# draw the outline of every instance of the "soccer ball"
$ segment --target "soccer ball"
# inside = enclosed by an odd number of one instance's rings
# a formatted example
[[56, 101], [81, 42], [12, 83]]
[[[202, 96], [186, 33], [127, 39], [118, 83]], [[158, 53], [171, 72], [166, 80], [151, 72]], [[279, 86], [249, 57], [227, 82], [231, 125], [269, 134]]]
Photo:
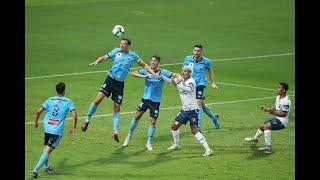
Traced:
[[118, 37], [123, 35], [124, 33], [124, 27], [121, 25], [115, 25], [112, 31], [113, 34]]

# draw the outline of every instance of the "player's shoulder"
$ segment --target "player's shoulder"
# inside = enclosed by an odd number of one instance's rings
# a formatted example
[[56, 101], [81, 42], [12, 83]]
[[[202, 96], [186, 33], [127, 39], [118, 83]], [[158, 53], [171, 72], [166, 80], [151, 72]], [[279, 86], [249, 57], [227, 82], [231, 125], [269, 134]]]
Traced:
[[63, 99], [65, 101], [71, 103], [69, 102], [73, 103], [73, 101], [69, 98], [65, 96], [62, 96], [61, 99]]
[[132, 55], [138, 56], [138, 54], [134, 51], [129, 50], [129, 53]]
[[288, 95], [287, 94], [284, 100], [291, 103], [291, 101]]
[[192, 77], [188, 79], [187, 82], [194, 83], [195, 85], [195, 81]]
[[163, 68], [159, 68], [161, 72], [172, 72], [168, 70]]
[[201, 56], [203, 57], [202, 58], [206, 63], [210, 63], [211, 61], [212, 60], [206, 57]]

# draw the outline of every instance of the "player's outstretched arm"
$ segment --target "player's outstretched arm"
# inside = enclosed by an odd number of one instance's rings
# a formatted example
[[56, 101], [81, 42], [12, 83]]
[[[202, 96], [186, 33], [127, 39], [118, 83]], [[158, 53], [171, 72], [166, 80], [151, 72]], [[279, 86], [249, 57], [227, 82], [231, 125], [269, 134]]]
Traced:
[[131, 72], [131, 75], [138, 78], [146, 78], [150, 79], [151, 77], [151, 75], [150, 74], [144, 75], [140, 74], [138, 71], [135, 71]]
[[208, 74], [210, 82], [211, 87], [217, 90], [218, 90], [218, 86], [215, 84], [214, 77], [214, 73], [211, 67], [208, 71]]
[[69, 129], [69, 134], [72, 135], [74, 135], [76, 130], [77, 122], [77, 114], [76, 110], [72, 110], [74, 111], [71, 111], [73, 119], [73, 127], [70, 131]]
[[152, 71], [152, 70], [147, 64], [142, 61], [144, 60], [139, 59], [137, 62], [140, 66], [149, 72], [150, 74], [159, 78], [160, 78], [162, 77], [158, 74]]
[[38, 128], [38, 121], [41, 114], [41, 113], [45, 111], [46, 110], [42, 107], [41, 107], [36, 111], [36, 115], [34, 123], [34, 127], [37, 128]]
[[101, 62], [105, 61], [110, 58], [109, 57], [108, 55], [104, 55], [100, 57], [99, 57], [93, 62], [88, 65], [93, 66], [94, 66]]

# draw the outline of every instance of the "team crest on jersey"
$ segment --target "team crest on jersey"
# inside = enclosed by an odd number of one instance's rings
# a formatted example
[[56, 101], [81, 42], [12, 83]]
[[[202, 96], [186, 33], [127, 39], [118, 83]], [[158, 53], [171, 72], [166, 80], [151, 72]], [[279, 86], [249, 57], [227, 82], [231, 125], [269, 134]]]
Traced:
[[121, 53], [117, 53], [116, 56], [116, 58], [120, 58], [121, 57]]

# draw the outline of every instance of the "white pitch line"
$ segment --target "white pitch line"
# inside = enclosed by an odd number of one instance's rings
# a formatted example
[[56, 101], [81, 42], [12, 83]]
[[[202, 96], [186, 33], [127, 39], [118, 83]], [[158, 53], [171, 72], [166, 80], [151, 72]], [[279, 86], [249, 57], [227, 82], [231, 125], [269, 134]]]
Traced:
[[[267, 99], [274, 99], [275, 97], [276, 96], [272, 96], [268, 97], [256, 98], [240, 100], [226, 101], [219, 102], [213, 103], [206, 103], [206, 105], [213, 105], [226, 104], [237, 103], [246, 102], [262, 100]], [[163, 110], [168, 110], [175, 109], [179, 109], [182, 107], [180, 106], [176, 106], [174, 107], [165, 107], [160, 109]], [[113, 112], [111, 115], [111, 113], [109, 114], [97, 115], [91, 117], [97, 118], [100, 117], [104, 117], [113, 116]], [[123, 112], [119, 113], [122, 115], [127, 114], [132, 114], [136, 112], [137, 111], [132, 111], [128, 112]], [[78, 117], [78, 119], [82, 119], [86, 117], [87, 116], [80, 116], [82, 117]], [[25, 122], [25, 124], [32, 124], [35, 122]], [[294, 95], [288, 95], [291, 96], [296, 96]], [[73, 119], [71, 118], [65, 118], [68, 119]], [[42, 122], [44, 121], [40, 121], [38, 122]]]
[[[222, 59], [212, 60], [211, 61], [219, 62], [226, 61], [230, 61], [243, 60], [250, 59], [265, 58], [272, 57], [287, 56], [296, 54], [293, 52], [289, 52], [291, 53], [272, 54], [268, 55], [252, 56], [242, 57], [226, 58]], [[108, 71], [106, 70], [104, 71], [96, 71], [82, 72], [74, 73], [60, 74], [54, 75], [40, 76], [30, 77], [26, 77], [25, 80], [39, 79], [55, 77], [67, 76], [80, 75], [86, 74], [103, 73], [107, 73]], [[182, 62], [178, 63], [176, 63], [162, 64], [161, 67], [178, 65], [182, 65]], [[133, 69], [139, 69], [137, 68], [130, 68]]]
[[[258, 89], [272, 91], [276, 91], [276, 88], [273, 89], [271, 88], [258, 87], [254, 86], [244, 85], [229, 83], [219, 82], [215, 82], [218, 84], [228, 85], [232, 86], [245, 87], [247, 88]], [[293, 91], [288, 91], [286, 92], [295, 93], [294, 91]]]

